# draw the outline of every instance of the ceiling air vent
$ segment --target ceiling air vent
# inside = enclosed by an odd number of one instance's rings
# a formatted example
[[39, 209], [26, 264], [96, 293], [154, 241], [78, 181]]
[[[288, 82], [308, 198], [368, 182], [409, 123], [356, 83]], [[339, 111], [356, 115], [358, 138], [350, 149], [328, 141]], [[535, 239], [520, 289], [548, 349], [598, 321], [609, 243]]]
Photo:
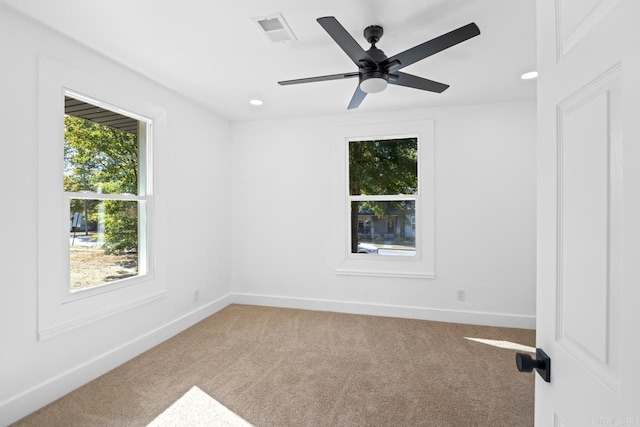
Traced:
[[252, 18], [257, 24], [261, 31], [271, 43], [284, 43], [296, 40], [296, 38], [286, 23], [282, 15], [280, 14], [274, 14], [274, 15]]

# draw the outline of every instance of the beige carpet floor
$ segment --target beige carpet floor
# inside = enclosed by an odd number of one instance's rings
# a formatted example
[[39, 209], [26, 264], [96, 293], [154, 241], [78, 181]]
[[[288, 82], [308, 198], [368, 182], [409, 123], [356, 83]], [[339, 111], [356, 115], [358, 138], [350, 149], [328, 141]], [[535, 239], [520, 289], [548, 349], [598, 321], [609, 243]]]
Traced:
[[490, 344], [496, 341], [534, 347], [535, 331], [356, 315], [240, 305], [231, 305], [176, 336], [19, 421], [16, 426], [146, 426], [195, 386], [255, 427], [285, 426], [533, 426], [534, 375], [517, 373], [514, 360], [515, 350]]

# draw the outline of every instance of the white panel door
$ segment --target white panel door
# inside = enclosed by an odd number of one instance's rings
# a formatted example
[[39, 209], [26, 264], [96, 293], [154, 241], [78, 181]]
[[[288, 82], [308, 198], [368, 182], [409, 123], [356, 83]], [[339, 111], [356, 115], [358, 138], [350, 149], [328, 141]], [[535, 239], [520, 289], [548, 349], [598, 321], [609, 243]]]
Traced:
[[551, 383], [536, 379], [536, 426], [640, 426], [640, 364], [636, 359], [640, 354], [640, 162], [640, 28], [640, 0], [538, 0], [538, 246], [537, 345], [551, 357]]

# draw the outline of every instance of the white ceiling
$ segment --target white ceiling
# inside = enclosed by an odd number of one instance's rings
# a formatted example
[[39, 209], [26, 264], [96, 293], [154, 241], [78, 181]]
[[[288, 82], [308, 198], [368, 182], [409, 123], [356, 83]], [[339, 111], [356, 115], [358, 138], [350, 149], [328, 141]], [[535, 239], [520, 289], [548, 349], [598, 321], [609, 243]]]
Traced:
[[[111, 58], [190, 98], [219, 115], [233, 121], [310, 115], [355, 114], [359, 112], [393, 110], [435, 106], [509, 101], [535, 98], [535, 81], [521, 81], [520, 75], [535, 68], [535, 0], [320, 0], [312, 2], [301, 0], [239, 0], [222, 2], [214, 0], [0, 0], [5, 4], [73, 38]], [[384, 26], [384, 35], [377, 46], [390, 56], [474, 21], [481, 30], [481, 35], [408, 67], [402, 71], [452, 85], [446, 92], [438, 94], [391, 85], [384, 92], [369, 95], [358, 109], [347, 112], [346, 108], [357, 84], [357, 79], [338, 80], [287, 86], [279, 86], [276, 81], [357, 71], [353, 63], [315, 20], [323, 16], [334, 16], [366, 50], [369, 46], [361, 35], [366, 26], [376, 24]], [[286, 44], [270, 44], [251, 18], [281, 13], [298, 39]], [[264, 99], [264, 105], [257, 107], [248, 104], [251, 98]]]

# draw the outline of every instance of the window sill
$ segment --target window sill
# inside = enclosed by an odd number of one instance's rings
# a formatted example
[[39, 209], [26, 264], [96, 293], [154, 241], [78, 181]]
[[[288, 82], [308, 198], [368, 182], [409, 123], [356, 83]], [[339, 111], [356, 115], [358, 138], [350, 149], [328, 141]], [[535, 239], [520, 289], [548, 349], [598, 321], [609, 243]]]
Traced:
[[425, 273], [409, 272], [387, 271], [360, 270], [348, 269], [341, 269], [339, 268], [335, 270], [336, 275], [347, 276], [381, 277], [398, 278], [421, 279], [435, 279], [435, 273]]
[[71, 320], [54, 326], [38, 330], [38, 340], [41, 341], [77, 328], [85, 326], [90, 323], [109, 317], [122, 312], [140, 307], [162, 298], [167, 294], [166, 289], [147, 296], [113, 307]]
[[96, 285], [85, 289], [81, 289], [74, 291], [67, 291], [62, 298], [62, 304], [65, 304], [106, 293], [143, 283], [154, 279], [153, 273], [147, 273], [138, 276], [130, 277], [99, 285]]

